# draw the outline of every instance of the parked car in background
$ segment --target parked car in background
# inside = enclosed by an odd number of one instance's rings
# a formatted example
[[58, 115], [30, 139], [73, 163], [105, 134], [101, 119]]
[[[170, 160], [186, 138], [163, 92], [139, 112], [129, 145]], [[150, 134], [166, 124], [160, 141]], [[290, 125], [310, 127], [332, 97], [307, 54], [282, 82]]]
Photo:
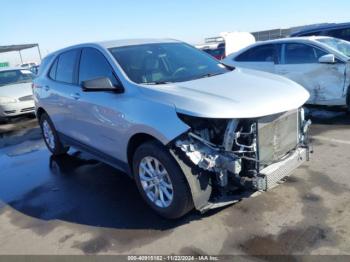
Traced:
[[307, 159], [308, 151], [307, 129], [310, 123], [306, 121], [301, 107], [310, 95], [305, 89], [293, 81], [271, 74], [245, 69], [237, 69], [227, 66], [188, 44], [173, 40], [125, 40], [76, 45], [56, 52], [43, 59], [39, 74], [35, 79], [33, 87], [37, 114], [47, 148], [55, 155], [64, 154], [72, 146], [91, 153], [102, 161], [114, 166], [133, 177], [144, 200], [159, 214], [168, 218], [176, 218], [185, 214], [194, 207], [201, 212], [235, 202], [240, 198], [231, 191], [244, 188], [250, 191], [267, 190], [274, 186]]
[[18, 66], [22, 68], [28, 69], [32, 67], [36, 66], [38, 65], [34, 62], [27, 62], [29, 63], [24, 63]]
[[346, 106], [350, 108], [350, 94], [349, 90], [350, 80], [350, 43], [346, 41], [334, 38], [326, 37], [302, 37], [298, 38], [287, 38], [269, 41], [259, 42], [244, 49], [225, 58], [223, 62], [228, 65], [243, 67], [264, 71], [281, 75], [293, 80], [306, 88], [310, 94], [309, 104]]
[[214, 57], [219, 60], [223, 60], [226, 56], [238, 51], [256, 42], [254, 37], [251, 33], [245, 32], [220, 32], [220, 36], [207, 38], [205, 39], [205, 43], [200, 45], [196, 45], [196, 48], [200, 49]]
[[0, 120], [5, 121], [9, 118], [15, 116], [26, 114], [34, 114], [35, 112], [33, 96], [32, 89], [32, 81], [34, 77], [33, 73], [27, 69], [17, 68], [5, 68], [0, 70]]
[[291, 37], [310, 36], [328, 36], [350, 41], [350, 23], [331, 23], [329, 24], [324, 24], [312, 26], [308, 26], [296, 32], [291, 34]]
[[215, 58], [219, 60], [222, 60], [225, 56], [225, 43], [210, 43], [212, 44], [208, 44], [197, 46], [196, 46], [197, 48], [207, 53]]
[[39, 66], [41, 65], [36, 65], [29, 68], [29, 70], [35, 75], [37, 75], [39, 70]]

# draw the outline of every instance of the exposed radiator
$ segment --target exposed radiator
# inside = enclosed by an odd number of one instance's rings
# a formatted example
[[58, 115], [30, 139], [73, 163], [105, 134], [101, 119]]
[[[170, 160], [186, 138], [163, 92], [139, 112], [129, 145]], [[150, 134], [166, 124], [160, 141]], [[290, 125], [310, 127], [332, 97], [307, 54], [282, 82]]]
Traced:
[[283, 158], [288, 153], [295, 149], [298, 144], [299, 129], [298, 118], [298, 110], [291, 111], [275, 115], [264, 117], [258, 120], [258, 144], [259, 160], [261, 161], [260, 168], [261, 169]]

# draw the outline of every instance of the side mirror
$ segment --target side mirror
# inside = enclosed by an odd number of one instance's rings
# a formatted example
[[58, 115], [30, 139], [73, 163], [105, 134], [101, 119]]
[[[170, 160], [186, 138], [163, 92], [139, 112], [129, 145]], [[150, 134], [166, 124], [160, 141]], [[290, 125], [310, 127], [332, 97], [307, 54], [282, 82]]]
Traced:
[[108, 77], [102, 77], [94, 79], [83, 81], [82, 83], [82, 87], [83, 91], [112, 91], [120, 93], [124, 91], [124, 89], [120, 86], [115, 86]]
[[322, 63], [332, 64], [336, 63], [336, 59], [334, 55], [332, 54], [329, 54], [322, 56], [319, 58], [319, 62]]

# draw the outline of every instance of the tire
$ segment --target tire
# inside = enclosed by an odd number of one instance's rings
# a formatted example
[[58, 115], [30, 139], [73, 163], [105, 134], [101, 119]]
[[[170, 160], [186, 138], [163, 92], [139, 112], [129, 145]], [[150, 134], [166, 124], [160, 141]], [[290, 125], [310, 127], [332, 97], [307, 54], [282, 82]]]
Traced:
[[70, 148], [63, 145], [60, 140], [56, 130], [49, 116], [45, 113], [44, 112], [40, 118], [40, 125], [42, 132], [43, 138], [47, 147], [51, 153], [55, 156], [66, 154]]
[[[191, 192], [185, 176], [174, 158], [173, 158], [168, 149], [157, 141], [151, 141], [145, 143], [138, 147], [133, 157], [133, 172], [136, 183], [140, 193], [143, 198], [148, 205], [161, 216], [170, 219], [176, 219], [181, 217], [194, 208]], [[156, 170], [158, 164], [158, 173], [154, 172], [152, 176], [146, 169], [150, 171], [149, 165], [153, 166], [153, 170]], [[152, 185], [156, 185], [151, 188], [147, 194], [145, 187]], [[169, 195], [173, 197], [168, 198]], [[163, 197], [164, 202], [161, 201]], [[145, 180], [146, 177], [149, 181]]]

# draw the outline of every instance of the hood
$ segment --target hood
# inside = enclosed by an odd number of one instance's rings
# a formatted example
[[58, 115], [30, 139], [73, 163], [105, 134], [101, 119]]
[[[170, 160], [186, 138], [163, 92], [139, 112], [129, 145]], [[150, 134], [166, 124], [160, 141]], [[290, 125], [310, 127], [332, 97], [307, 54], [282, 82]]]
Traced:
[[31, 86], [33, 84], [30, 82], [26, 83], [22, 83], [0, 86], [0, 96], [8, 97], [17, 99], [21, 97], [31, 95], [33, 94]]
[[172, 104], [176, 107], [177, 112], [197, 117], [214, 118], [255, 118], [274, 114], [284, 112], [301, 107], [309, 99], [309, 93], [300, 85], [288, 79], [275, 75], [263, 72], [248, 69], [236, 68], [234, 71], [220, 75], [191, 81], [162, 85], [143, 86], [142, 91], [151, 99], [155, 99], [162, 102]]

